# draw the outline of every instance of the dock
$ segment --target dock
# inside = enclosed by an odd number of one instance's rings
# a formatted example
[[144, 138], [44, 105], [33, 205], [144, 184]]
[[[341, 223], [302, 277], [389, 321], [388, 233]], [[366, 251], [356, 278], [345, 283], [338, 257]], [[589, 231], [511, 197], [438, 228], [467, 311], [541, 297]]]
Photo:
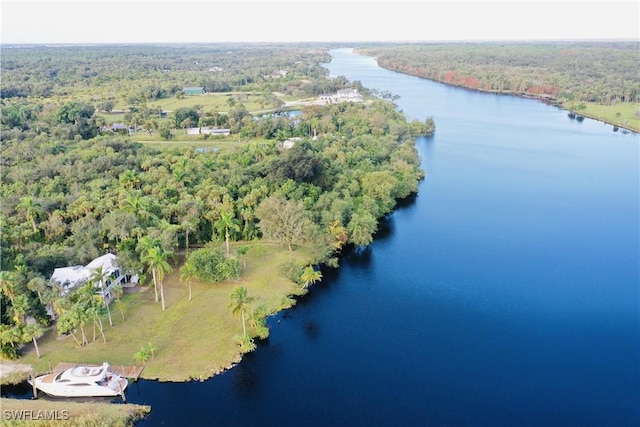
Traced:
[[[112, 373], [135, 381], [138, 379], [144, 368], [141, 366], [137, 366], [115, 365], [110, 364], [108, 371]], [[66, 370], [72, 368], [79, 366], [94, 367], [99, 367], [103, 365], [99, 364], [83, 364], [79, 363], [59, 362], [56, 366], [52, 371], [55, 375]]]

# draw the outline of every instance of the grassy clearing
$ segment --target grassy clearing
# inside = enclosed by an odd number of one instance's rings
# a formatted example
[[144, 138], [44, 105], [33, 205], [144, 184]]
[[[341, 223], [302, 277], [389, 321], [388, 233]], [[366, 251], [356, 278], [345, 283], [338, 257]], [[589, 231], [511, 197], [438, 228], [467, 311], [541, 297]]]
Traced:
[[[92, 402], [55, 401], [40, 399], [36, 400], [14, 399], [0, 398], [0, 404], [2, 411], [1, 425], [12, 426], [36, 426], [40, 427], [53, 426], [73, 427], [78, 426], [125, 427], [134, 425], [135, 421], [143, 418], [152, 410], [148, 405], [120, 404], [115, 405], [110, 403]], [[15, 420], [20, 417], [22, 421]]]
[[640, 111], [640, 105], [633, 103], [620, 103], [615, 105], [607, 106], [591, 103], [586, 103], [586, 108], [577, 113], [589, 117], [609, 123], [614, 124], [635, 131], [640, 132], [640, 117], [635, 115]]
[[[241, 139], [236, 136], [216, 136], [205, 139], [200, 136], [187, 136], [181, 131], [177, 131], [176, 138], [169, 140], [162, 140], [156, 135], [141, 134], [133, 136], [132, 140], [154, 148], [167, 149], [191, 147], [195, 150], [197, 148], [214, 148], [219, 152], [226, 152], [240, 149], [248, 143], [248, 141]], [[266, 140], [252, 138], [251, 142], [269, 142]]]
[[[240, 360], [241, 354], [235, 338], [243, 333], [240, 318], [232, 315], [228, 306], [232, 289], [242, 284], [247, 287], [249, 296], [257, 297], [253, 307], [265, 303], [271, 313], [285, 308], [282, 303], [284, 296], [301, 294], [300, 286], [281, 276], [280, 266], [292, 258], [301, 265], [307, 262], [304, 250], [300, 249], [293, 252], [274, 244], [258, 243], [240, 260], [246, 267], [240, 280], [214, 284], [207, 284], [192, 280], [193, 300], [188, 302], [188, 287], [179, 280], [179, 267], [183, 259], [178, 259], [173, 272], [164, 279], [166, 311], [162, 311], [160, 303], [155, 302], [153, 285], [149, 283], [143, 287], [143, 292], [123, 296], [125, 316], [124, 322], [115, 304], [111, 306], [114, 327], [110, 327], [104, 318], [107, 343], [103, 342], [98, 332], [96, 340], [83, 347], [78, 347], [71, 336], [58, 337], [55, 328], [50, 328], [39, 343], [42, 357], [38, 360], [31, 345], [24, 346], [23, 357], [17, 362], [32, 365], [35, 372], [47, 371], [59, 362], [100, 363], [107, 361], [114, 365], [140, 365], [132, 355], [151, 342], [157, 349], [154, 356], [144, 363], [143, 378], [165, 381], [182, 381], [192, 379], [205, 379], [228, 368]], [[93, 340], [93, 330], [89, 327], [87, 332], [89, 340]], [[247, 324], [249, 334], [253, 332]]]
[[228, 92], [224, 93], [208, 93], [201, 95], [187, 95], [181, 98], [171, 97], [148, 102], [148, 106], [152, 108], [161, 108], [166, 111], [173, 111], [179, 108], [201, 106], [204, 111], [217, 111], [221, 113], [226, 113], [230, 108], [228, 103], [228, 99], [233, 97], [238, 103], [242, 102], [249, 111], [260, 110], [263, 108], [258, 101], [264, 96], [260, 93], [245, 92], [231, 93]]

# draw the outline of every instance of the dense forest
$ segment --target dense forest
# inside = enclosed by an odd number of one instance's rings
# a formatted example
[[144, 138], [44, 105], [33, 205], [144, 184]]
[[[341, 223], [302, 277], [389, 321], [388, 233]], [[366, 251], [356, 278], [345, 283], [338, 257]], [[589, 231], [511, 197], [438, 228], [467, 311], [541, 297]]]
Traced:
[[[2, 203], [0, 214], [2, 262], [0, 276], [2, 313], [1, 346], [4, 357], [16, 357], [21, 344], [39, 338], [48, 321], [43, 307], [53, 306], [58, 316], [59, 333], [72, 333], [86, 321], [103, 316], [105, 307], [86, 294], [62, 295], [47, 283], [55, 267], [83, 264], [106, 252], [116, 253], [123, 269], [148, 275], [167, 258], [163, 255], [213, 242], [262, 239], [279, 242], [291, 250], [303, 245], [317, 264], [337, 265], [336, 255], [344, 245], [366, 246], [371, 242], [380, 218], [392, 211], [397, 201], [414, 193], [423, 174], [412, 139], [434, 131], [433, 120], [408, 122], [390, 101], [371, 96], [356, 82], [328, 78], [320, 63], [329, 59], [325, 51], [309, 47], [243, 46], [138, 46], [2, 48]], [[216, 138], [216, 149], [200, 149], [201, 139], [180, 146], [137, 143], [136, 135], [105, 130], [105, 113], [117, 106], [126, 111], [127, 119], [163, 141], [172, 138], [177, 129], [209, 119], [231, 126], [232, 135]], [[237, 96], [229, 99], [227, 112], [209, 111], [203, 106], [177, 108], [163, 117], [147, 103], [161, 98], [188, 102], [182, 90], [186, 86], [203, 86], [206, 91], [238, 94], [258, 92], [270, 96], [272, 113], [252, 114]], [[297, 115], [282, 114], [278, 96], [308, 97], [349, 87], [360, 89], [368, 101], [304, 106]]]
[[638, 70], [638, 62], [640, 58], [638, 42], [544, 42], [516, 43], [495, 42], [491, 43], [448, 43], [412, 44], [359, 48], [360, 53], [377, 57], [378, 64], [385, 68], [441, 82], [479, 90], [545, 98], [572, 110], [580, 110], [581, 103], [594, 103], [605, 105], [640, 102], [640, 76]]

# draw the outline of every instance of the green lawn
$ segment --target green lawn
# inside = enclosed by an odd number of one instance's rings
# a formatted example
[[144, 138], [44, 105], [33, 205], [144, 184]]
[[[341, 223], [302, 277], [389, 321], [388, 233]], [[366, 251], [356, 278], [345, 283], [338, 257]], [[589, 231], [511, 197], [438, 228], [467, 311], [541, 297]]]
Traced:
[[[140, 132], [132, 136], [132, 140], [155, 148], [164, 149], [191, 147], [195, 150], [197, 148], [215, 148], [220, 152], [235, 150], [239, 149], [246, 145], [248, 141], [240, 138], [236, 135], [210, 137], [205, 139], [201, 136], [187, 136], [185, 131], [181, 129], [173, 129], [175, 137], [169, 140], [163, 140], [156, 134], [150, 135], [144, 132]], [[269, 140], [257, 138], [251, 138], [251, 142], [262, 142], [267, 143]]]
[[220, 113], [226, 113], [231, 108], [228, 103], [228, 99], [232, 97], [236, 99], [236, 102], [244, 104], [248, 111], [255, 111], [264, 109], [258, 102], [263, 96], [261, 93], [230, 93], [208, 93], [201, 95], [186, 95], [180, 99], [175, 97], [161, 99], [154, 101], [148, 102], [148, 106], [152, 108], [161, 108], [166, 111], [174, 111], [179, 108], [201, 106], [204, 111], [217, 111]]
[[[71, 336], [58, 337], [56, 329], [51, 327], [39, 342], [42, 358], [37, 360], [32, 345], [27, 345], [18, 363], [31, 364], [36, 372], [46, 371], [60, 362], [99, 363], [107, 361], [112, 364], [139, 365], [132, 355], [151, 342], [157, 348], [155, 356], [147, 361], [142, 374], [143, 378], [177, 381], [208, 378], [238, 362], [242, 356], [234, 338], [242, 334], [241, 319], [232, 315], [228, 306], [232, 289], [240, 284], [247, 287], [249, 296], [256, 297], [255, 306], [264, 302], [272, 313], [283, 308], [283, 297], [302, 294], [299, 286], [280, 275], [280, 266], [291, 258], [303, 265], [306, 261], [305, 251], [301, 249], [291, 252], [277, 244], [257, 243], [240, 261], [247, 266], [239, 280], [216, 284], [208, 284], [192, 281], [193, 300], [189, 302], [187, 285], [179, 281], [179, 267], [164, 280], [166, 311], [162, 311], [160, 302], [155, 303], [153, 285], [147, 284], [143, 292], [123, 296], [125, 316], [124, 322], [115, 304], [110, 305], [115, 326], [110, 327], [105, 319], [107, 343], [103, 343], [98, 332], [96, 340], [83, 347], [78, 347]], [[93, 340], [93, 330], [89, 328], [88, 339]]]
[[586, 109], [578, 111], [576, 113], [612, 124], [640, 132], [640, 105], [635, 103], [621, 103], [610, 106], [601, 105], [593, 103], [586, 103]]

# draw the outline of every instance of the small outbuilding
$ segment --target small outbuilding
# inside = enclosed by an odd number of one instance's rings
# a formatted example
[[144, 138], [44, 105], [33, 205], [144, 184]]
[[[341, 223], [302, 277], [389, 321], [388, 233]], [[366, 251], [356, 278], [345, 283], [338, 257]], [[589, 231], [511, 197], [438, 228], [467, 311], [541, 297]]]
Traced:
[[184, 95], [201, 95], [205, 93], [205, 91], [204, 87], [185, 87], [183, 90]]

